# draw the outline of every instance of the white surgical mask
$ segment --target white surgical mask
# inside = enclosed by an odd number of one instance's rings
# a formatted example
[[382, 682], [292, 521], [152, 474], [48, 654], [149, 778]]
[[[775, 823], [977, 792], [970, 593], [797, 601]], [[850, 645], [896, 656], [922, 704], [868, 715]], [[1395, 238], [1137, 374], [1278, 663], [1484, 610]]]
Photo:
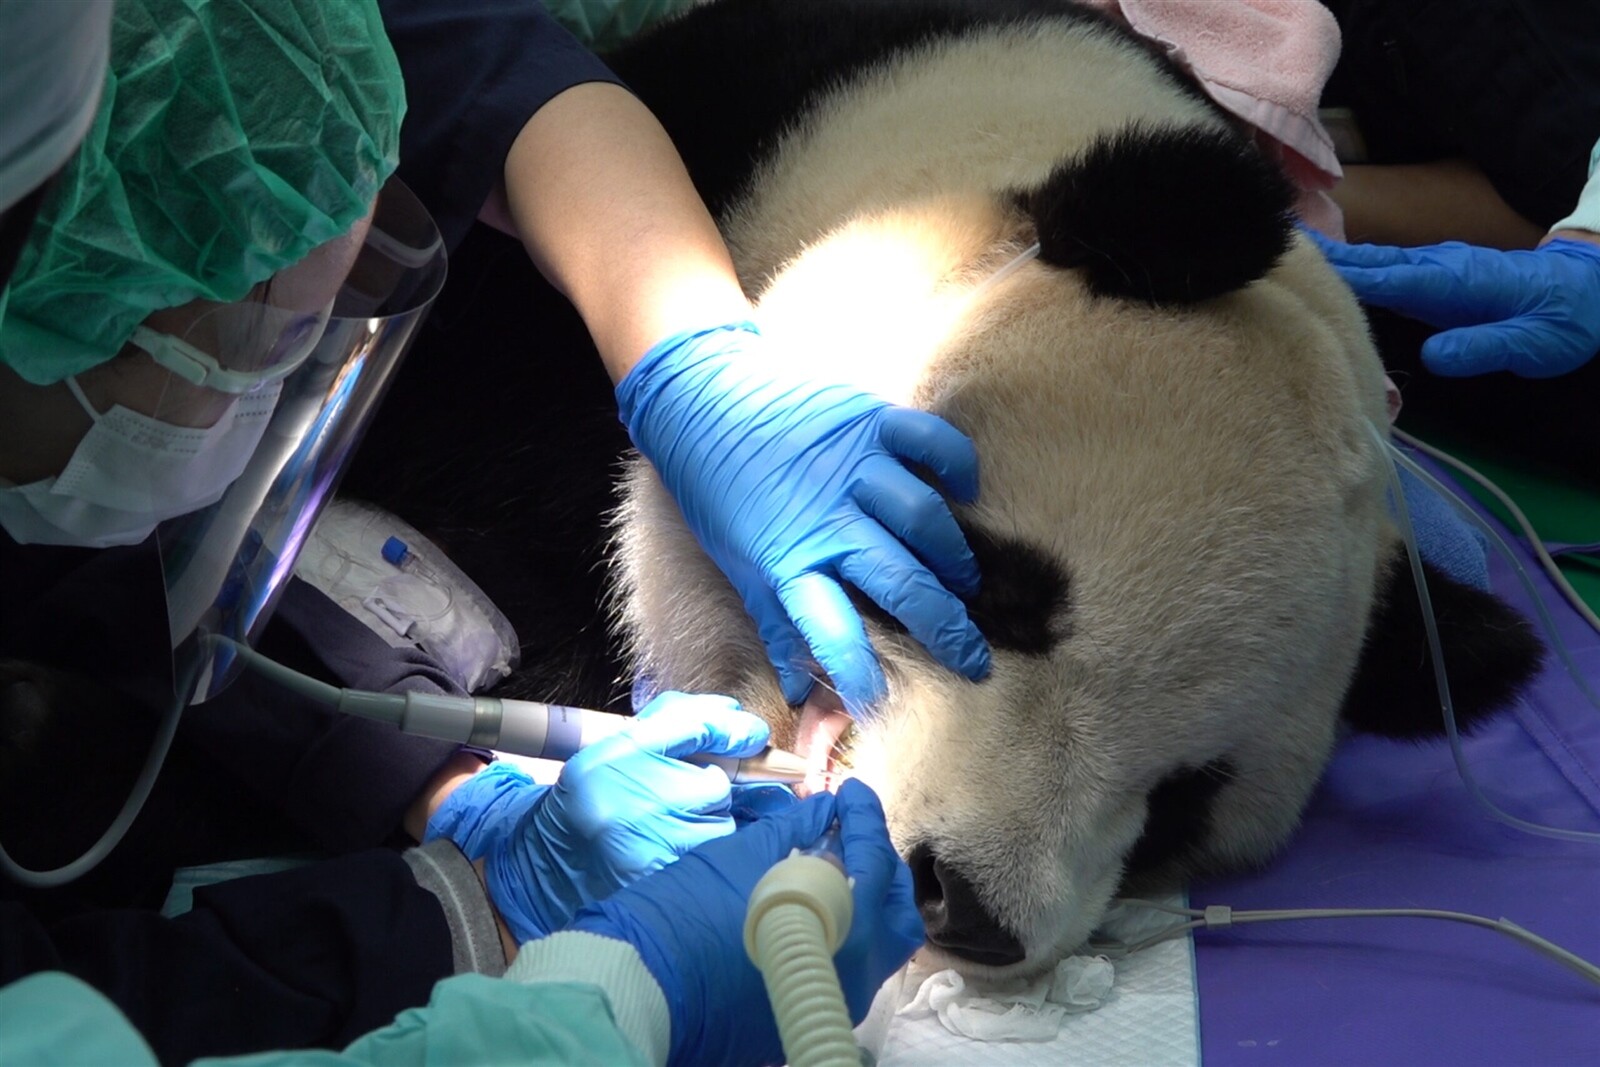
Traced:
[[192, 428], [173, 425], [118, 405], [101, 414], [87, 401], [74, 378], [67, 378], [67, 386], [94, 422], [60, 475], [21, 486], [0, 488], [0, 523], [16, 542], [101, 548], [139, 543], [166, 519], [196, 511], [217, 501], [245, 468], [265, 432], [282, 386], [277, 380], [234, 400], [211, 428]]

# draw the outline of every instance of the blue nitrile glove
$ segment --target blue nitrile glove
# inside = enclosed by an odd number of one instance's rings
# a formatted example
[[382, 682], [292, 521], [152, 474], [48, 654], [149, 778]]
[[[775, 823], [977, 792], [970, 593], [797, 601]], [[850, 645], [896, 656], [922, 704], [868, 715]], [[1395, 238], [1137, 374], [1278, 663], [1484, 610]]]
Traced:
[[428, 823], [425, 841], [447, 836], [473, 861], [483, 857], [489, 896], [519, 943], [561, 928], [581, 907], [671, 863], [696, 846], [734, 831], [729, 781], [722, 769], [684, 763], [681, 758], [698, 753], [751, 756], [767, 745], [769, 726], [728, 697], [665, 692], [645, 707], [628, 730], [583, 749], [565, 764], [554, 787], [539, 786], [515, 767], [500, 762], [471, 777], [448, 796]]
[[783, 1054], [763, 980], [744, 950], [743, 931], [750, 892], [767, 870], [794, 849], [812, 846], [837, 816], [844, 862], [852, 882], [853, 918], [849, 934], [834, 958], [853, 1023], [863, 1020], [876, 991], [924, 941], [924, 927], [914, 901], [910, 871], [892, 847], [878, 797], [864, 784], [850, 779], [834, 794], [818, 793], [781, 814], [771, 815], [726, 837], [698, 847], [675, 864], [581, 911], [570, 927], [632, 943], [664, 993], [671, 1022], [670, 1064], [725, 1065], [782, 1063]]
[[746, 785], [735, 785], [732, 789], [732, 815], [737, 825], [743, 825], [786, 810], [800, 802], [790, 786], [773, 783], [758, 783]]
[[989, 668], [989, 649], [956, 596], [977, 590], [977, 564], [939, 493], [905, 467], [907, 462], [926, 465], [957, 500], [970, 501], [977, 494], [977, 458], [971, 441], [935, 415], [890, 404], [851, 387], [812, 380], [800, 369], [781, 366], [750, 323], [677, 334], [655, 345], [616, 388], [622, 418], [639, 450], [653, 463], [702, 546], [734, 584], [755, 622], [790, 703], [799, 703], [811, 688], [813, 654], [853, 713], [865, 713], [886, 691], [883, 677], [859, 617], [841, 587], [851, 585], [895, 617], [944, 664], [976, 680]]
[[1577, 240], [1557, 239], [1532, 250], [1502, 251], [1453, 242], [1414, 248], [1346, 244], [1311, 234], [1330, 261], [1364, 303], [1386, 308], [1444, 330], [1423, 343], [1421, 356], [1428, 369], [1443, 376], [1462, 377], [1506, 370], [1527, 378], [1555, 377], [1577, 369], [1600, 351], [1600, 246]]
[[[775, 813], [796, 804], [799, 800], [789, 786], [775, 783], [734, 784], [731, 791], [732, 805], [731, 813], [736, 823], [741, 825], [766, 815]], [[632, 687], [631, 702], [636, 713], [642, 711], [661, 691], [649, 675], [639, 674]]]

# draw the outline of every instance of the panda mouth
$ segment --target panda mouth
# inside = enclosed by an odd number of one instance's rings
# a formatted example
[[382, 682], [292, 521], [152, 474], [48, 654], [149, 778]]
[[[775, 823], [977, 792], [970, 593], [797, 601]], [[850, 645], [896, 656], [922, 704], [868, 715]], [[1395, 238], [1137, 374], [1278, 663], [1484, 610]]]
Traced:
[[853, 721], [835, 692], [825, 684], [816, 684], [802, 706], [796, 733], [795, 751], [807, 761], [808, 777], [795, 789], [802, 796], [836, 786], [851, 774], [847, 754], [849, 737]]

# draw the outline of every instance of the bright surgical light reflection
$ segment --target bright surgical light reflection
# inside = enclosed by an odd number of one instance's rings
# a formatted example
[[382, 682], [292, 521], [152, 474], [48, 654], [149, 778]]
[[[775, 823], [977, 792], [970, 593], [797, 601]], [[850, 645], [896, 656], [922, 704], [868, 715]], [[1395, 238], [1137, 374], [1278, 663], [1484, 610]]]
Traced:
[[827, 237], [782, 269], [759, 301], [757, 320], [767, 339], [789, 351], [819, 380], [846, 382], [897, 403], [910, 403], [913, 384], [927, 379], [923, 371], [961, 329], [987, 283], [1020, 257], [998, 264], [996, 274], [970, 277], [969, 266], [936, 251], [941, 245], [925, 224], [891, 219], [862, 225]]

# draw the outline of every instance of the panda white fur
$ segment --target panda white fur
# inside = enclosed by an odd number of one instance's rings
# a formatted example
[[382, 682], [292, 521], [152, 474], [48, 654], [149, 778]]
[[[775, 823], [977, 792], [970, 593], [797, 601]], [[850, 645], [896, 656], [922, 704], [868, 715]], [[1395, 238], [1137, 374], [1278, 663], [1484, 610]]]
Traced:
[[[890, 688], [880, 719], [855, 729], [851, 763], [883, 795], [896, 844], [913, 864], [931, 944], [967, 968], [1037, 969], [1082, 943], [1126, 878], [1260, 863], [1287, 840], [1332, 750], [1376, 598], [1398, 545], [1386, 515], [1384, 462], [1367, 427], [1385, 425], [1383, 374], [1356, 303], [1310, 244], [1290, 230], [1288, 188], [1239, 131], [1148, 50], [1111, 26], [1060, 8], [1037, 19], [979, 4], [980, 16], [851, 64], [768, 144], [751, 179], [720, 214], [764, 335], [813, 371], [940, 414], [972, 437], [981, 458], [981, 500], [956, 512], [979, 556], [985, 587], [970, 608], [995, 650], [992, 676], [976, 685], [944, 669], [878, 612], [869, 624]], [[784, 730], [794, 723], [739, 599], [698, 547], [651, 468], [633, 466], [618, 527], [619, 603], [638, 669], [660, 687], [733, 693]], [[715, 19], [777, 19], [770, 40], [799, 39], [770, 5], [730, 5], [675, 30], [703, 34]], [[1042, 255], [991, 287], [985, 281], [1035, 240]], [[822, 5], [846, 24], [861, 5]]]
[[[911, 864], [931, 946], [965, 969], [1006, 974], [1043, 968], [1084, 940], [1118, 889], [1266, 860], [1289, 837], [1345, 723], [1410, 738], [1439, 732], [1410, 580], [1386, 513], [1383, 462], [1367, 427], [1384, 424], [1383, 374], [1353, 298], [1289, 220], [1290, 191], [1276, 169], [1189, 80], [1140, 42], [1062, 0], [733, 0], [699, 8], [608, 58], [668, 128], [723, 227], [765, 333], [791, 360], [947, 418], [977, 443], [982, 496], [956, 513], [979, 559], [984, 586], [967, 606], [994, 649], [993, 674], [976, 685], [941, 668], [885, 614], [862, 602], [890, 687], [881, 718], [856, 730], [849, 758], [884, 798], [895, 842]], [[647, 467], [633, 464], [616, 521], [617, 610], [636, 668], [662, 688], [731, 692], [792, 740], [799, 714], [785, 705], [752, 624]], [[472, 400], [496, 436], [474, 461], [480, 492], [441, 467], [434, 502], [456, 529], [494, 530], [516, 564], [463, 562], [517, 623], [539, 698], [594, 699], [540, 669], [578, 646], [548, 637], [556, 610], [496, 589], [551, 525], [528, 517], [558, 494], [539, 487], [542, 466], [567, 472], [577, 452], [542, 420], [517, 433], [485, 407], [528, 392], [500, 379]], [[1431, 576], [1462, 720], [1493, 710], [1537, 665], [1538, 644], [1498, 600]], [[404, 447], [424, 450], [402, 399], [384, 414], [405, 429], [381, 455], [393, 509], [427, 528], [428, 489], [397, 474]], [[984, 283], [1036, 240], [1041, 254], [993, 286]], [[559, 458], [533, 459], [548, 438], [565, 447]], [[437, 423], [439, 399], [418, 393]]]

